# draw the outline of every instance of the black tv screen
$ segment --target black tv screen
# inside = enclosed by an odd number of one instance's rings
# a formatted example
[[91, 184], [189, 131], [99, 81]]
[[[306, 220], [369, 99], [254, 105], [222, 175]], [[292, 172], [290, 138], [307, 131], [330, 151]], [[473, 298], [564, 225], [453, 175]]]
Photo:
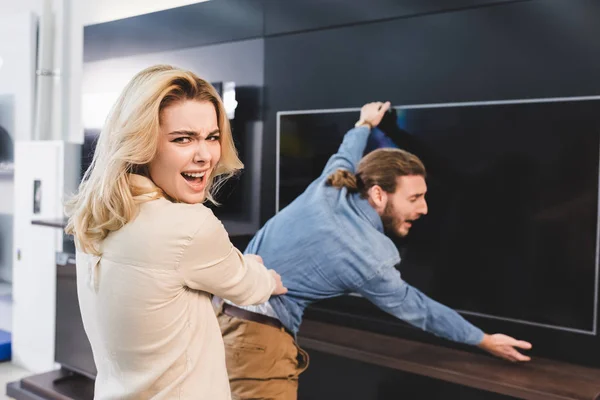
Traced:
[[[408, 237], [396, 241], [402, 257], [399, 268], [405, 280], [435, 299], [459, 311], [467, 318], [486, 330], [503, 331], [532, 341], [542, 354], [582, 362], [590, 361], [590, 347], [598, 349], [598, 196], [600, 139], [599, 98], [568, 98], [398, 107], [396, 123], [406, 137], [409, 150], [422, 157], [428, 170], [428, 194], [429, 214], [416, 222]], [[359, 109], [279, 113], [278, 208], [284, 208], [319, 175], [327, 160], [337, 149], [345, 133], [358, 119]], [[330, 301], [326, 309], [355, 317], [353, 324], [372, 329], [380, 323], [384, 331], [395, 322], [360, 302], [367, 300], [347, 297]], [[393, 142], [380, 131], [374, 129], [366, 152], [380, 145], [395, 145], [401, 147], [403, 143]], [[577, 339], [573, 348], [554, 348], [560, 340]]]

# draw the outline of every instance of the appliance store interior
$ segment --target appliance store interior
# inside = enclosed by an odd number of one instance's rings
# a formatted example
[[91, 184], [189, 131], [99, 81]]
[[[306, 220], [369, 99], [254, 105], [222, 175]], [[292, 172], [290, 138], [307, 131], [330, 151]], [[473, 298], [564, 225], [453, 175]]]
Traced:
[[[0, 0], [0, 131], [0, 399], [90, 400], [104, 398], [95, 382], [98, 370], [81, 314], [75, 239], [66, 230], [65, 202], [84, 181], [109, 113], [130, 79], [147, 67], [163, 63], [192, 72], [212, 85], [222, 101], [243, 171], [221, 187], [213, 204], [205, 203], [222, 223], [233, 246], [243, 252], [262, 227], [302, 195], [319, 176], [361, 116], [361, 106], [371, 102], [391, 102], [380, 124], [370, 132], [364, 155], [379, 147], [400, 147], [420, 157], [426, 169], [428, 214], [410, 223], [410, 235], [389, 238], [401, 261], [395, 267], [405, 282], [488, 334], [505, 334], [532, 344], [531, 349], [519, 349], [528, 362], [509, 362], [469, 344], [445, 339], [428, 331], [429, 320], [416, 327], [350, 289], [315, 302], [304, 308], [295, 341], [310, 357], [309, 366], [297, 378], [297, 399], [600, 400], [599, 240], [600, 232], [600, 2], [596, 0], [287, 0], [160, 0], [144, 1]], [[320, 229], [297, 223], [284, 240], [294, 240], [294, 229]], [[317, 256], [305, 242], [296, 246], [307, 246], [307, 263]], [[354, 251], [347, 251], [340, 260], [354, 257]], [[299, 296], [293, 285], [286, 296]]]

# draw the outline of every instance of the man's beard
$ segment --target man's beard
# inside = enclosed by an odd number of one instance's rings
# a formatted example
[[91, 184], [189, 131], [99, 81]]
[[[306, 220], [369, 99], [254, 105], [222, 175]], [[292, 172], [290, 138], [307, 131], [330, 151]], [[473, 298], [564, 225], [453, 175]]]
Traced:
[[401, 238], [407, 235], [401, 233], [398, 228], [400, 224], [399, 224], [395, 215], [395, 209], [392, 203], [388, 201], [385, 208], [381, 218], [386, 235]]

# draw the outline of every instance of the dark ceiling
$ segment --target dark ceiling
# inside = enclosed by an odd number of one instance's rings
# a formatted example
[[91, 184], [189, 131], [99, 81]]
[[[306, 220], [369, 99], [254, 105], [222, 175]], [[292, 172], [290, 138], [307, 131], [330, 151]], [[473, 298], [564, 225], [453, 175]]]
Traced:
[[313, 30], [325, 27], [340, 26], [391, 19], [412, 17], [431, 13], [450, 12], [467, 8], [492, 6], [496, 4], [532, 0], [213, 0], [114, 21], [84, 27], [84, 62], [88, 62], [148, 53], [202, 46], [212, 44]]

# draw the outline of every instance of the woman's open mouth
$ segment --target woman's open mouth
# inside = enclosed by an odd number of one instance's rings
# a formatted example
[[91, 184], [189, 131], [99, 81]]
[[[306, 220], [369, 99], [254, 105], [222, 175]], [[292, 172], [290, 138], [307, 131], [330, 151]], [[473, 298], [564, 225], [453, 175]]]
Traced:
[[194, 173], [185, 172], [181, 173], [182, 176], [193, 190], [200, 191], [204, 189], [207, 176], [207, 170], [202, 172], [198, 172]]

